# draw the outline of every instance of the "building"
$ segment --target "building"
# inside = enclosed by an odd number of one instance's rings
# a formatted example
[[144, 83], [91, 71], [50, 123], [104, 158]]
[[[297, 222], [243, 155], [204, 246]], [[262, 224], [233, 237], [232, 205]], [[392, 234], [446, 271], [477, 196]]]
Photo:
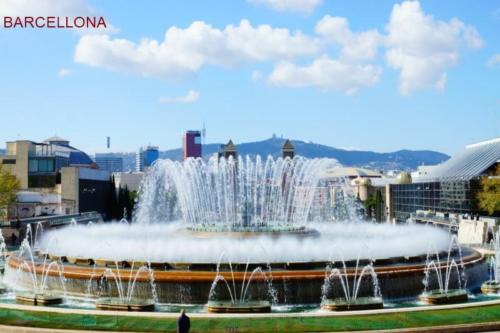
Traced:
[[[381, 216], [382, 220], [387, 220], [388, 208], [387, 204], [389, 199], [387, 191], [388, 185], [396, 182], [396, 178], [392, 177], [388, 177], [377, 171], [365, 168], [351, 167], [337, 167], [326, 170], [322, 178], [322, 182], [328, 187], [328, 192], [330, 205], [333, 209], [333, 215], [335, 219], [341, 219], [347, 217], [353, 218], [352, 213], [356, 212], [361, 213], [365, 209], [359, 201], [365, 201], [373, 197], [374, 199], [379, 191], [381, 196]], [[350, 204], [354, 210], [350, 212], [348, 208]], [[347, 205], [344, 204], [347, 200]]]
[[[109, 185], [110, 175], [108, 171], [98, 169], [93, 160], [85, 153], [71, 146], [68, 141], [59, 137], [52, 137], [41, 143], [25, 140], [6, 142], [6, 152], [4, 156], [0, 156], [0, 162], [5, 170], [9, 171], [19, 180], [21, 191], [18, 198], [23, 205], [14, 204], [9, 210], [9, 218], [20, 218], [25, 215], [38, 214], [72, 214], [81, 212], [94, 211], [105, 213], [110, 186]], [[29, 204], [30, 208], [23, 204]]]
[[61, 196], [50, 193], [43, 193], [31, 191], [21, 191], [17, 193], [16, 202], [9, 207], [9, 215], [14, 216], [20, 219], [29, 218], [36, 216], [59, 215], [64, 214], [63, 207], [61, 204]]
[[282, 148], [282, 158], [288, 158], [293, 159], [295, 155], [295, 148], [291, 142], [291, 141], [287, 139], [283, 145]]
[[123, 170], [123, 158], [119, 157], [112, 156], [108, 154], [101, 154], [97, 153], [96, 155], [95, 153], [95, 161], [98, 166], [99, 170], [106, 170], [112, 173], [115, 172], [122, 172]]
[[195, 158], [202, 158], [202, 137], [200, 131], [187, 131], [183, 136], [182, 144], [183, 148], [183, 160], [190, 157]]
[[155, 146], [148, 146], [144, 152], [144, 167], [148, 167], [152, 166], [155, 161], [158, 160], [159, 156], [159, 147]]
[[118, 172], [113, 174], [113, 176], [115, 181], [115, 185], [116, 189], [123, 188], [127, 188], [131, 191], [138, 191], [140, 187], [142, 180], [144, 176], [144, 172]]
[[231, 139], [230, 139], [226, 145], [220, 145], [218, 153], [218, 158], [225, 157], [223, 158], [228, 159], [232, 156], [233, 160], [237, 161], [238, 157], [237, 152], [237, 148], [236, 146]]
[[144, 170], [144, 151], [142, 147], [141, 147], [136, 154], [136, 166], [135, 168], [136, 172], [143, 172]]
[[156, 146], [147, 146], [145, 150], [142, 146], [136, 154], [136, 172], [143, 172], [155, 162], [159, 157], [159, 148]]
[[479, 188], [479, 181], [481, 177], [493, 172], [500, 162], [500, 137], [492, 140], [485, 141], [466, 146], [463, 151], [438, 165], [421, 167], [411, 175], [407, 174], [400, 178], [398, 184], [389, 185], [390, 203], [389, 207], [391, 219], [398, 222], [405, 221], [413, 214], [420, 212], [429, 212], [427, 214], [448, 216], [453, 215], [472, 215], [481, 214], [475, 199]]

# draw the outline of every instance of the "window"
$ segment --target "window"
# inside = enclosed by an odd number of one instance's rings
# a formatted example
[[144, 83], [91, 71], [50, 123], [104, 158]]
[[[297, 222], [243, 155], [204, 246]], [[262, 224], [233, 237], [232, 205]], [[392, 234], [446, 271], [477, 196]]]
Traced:
[[2, 162], [2, 164], [16, 164], [16, 159], [4, 159]]
[[194, 143], [197, 144], [201, 144], [201, 136], [195, 136], [194, 139]]
[[38, 171], [41, 172], [53, 172], [54, 170], [54, 160], [39, 160], [38, 165]]
[[33, 159], [29, 160], [29, 172], [32, 173], [50, 173], [55, 171], [55, 160], [53, 159]]
[[30, 159], [32, 160], [29, 160], [29, 172], [38, 172], [38, 160], [34, 159]]
[[31, 188], [50, 188], [55, 186], [56, 184], [56, 176], [46, 175], [33, 175], [28, 177], [28, 187]]

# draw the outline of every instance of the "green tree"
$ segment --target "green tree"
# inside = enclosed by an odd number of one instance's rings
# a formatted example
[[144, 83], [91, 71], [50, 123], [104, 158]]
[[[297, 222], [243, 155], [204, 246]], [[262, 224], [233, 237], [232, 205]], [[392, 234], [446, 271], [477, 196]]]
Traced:
[[490, 215], [494, 215], [500, 213], [500, 165], [498, 165], [495, 170], [491, 173], [481, 178], [480, 183], [481, 188], [477, 195], [478, 202], [479, 204], [479, 208], [485, 211]]
[[4, 219], [7, 215], [8, 206], [16, 200], [16, 194], [20, 187], [19, 180], [13, 175], [7, 171], [3, 169], [0, 163], [0, 218]]
[[126, 219], [130, 221], [132, 218], [132, 213], [134, 208], [135, 202], [135, 196], [132, 195], [133, 192], [129, 191], [128, 186], [126, 186], [125, 189], [125, 207], [127, 210], [127, 215]]
[[375, 208], [375, 198], [373, 195], [369, 195], [365, 201], [363, 201], [364, 209], [365, 207], [367, 217], [370, 219], [372, 218], [372, 213], [374, 212]]
[[117, 207], [118, 205], [118, 210], [117, 214], [116, 219], [126, 218], [126, 216], [124, 216], [124, 208], [126, 208], [126, 196], [125, 189], [124, 189], [120, 186], [118, 190], [118, 202]]
[[375, 198], [375, 217], [377, 222], [381, 222], [383, 217], [383, 201], [382, 194], [380, 190], [377, 190]]
[[114, 176], [111, 177], [110, 185], [109, 198], [108, 203], [107, 218], [108, 220], [112, 220], [117, 218], [119, 213], [117, 198], [116, 187]]

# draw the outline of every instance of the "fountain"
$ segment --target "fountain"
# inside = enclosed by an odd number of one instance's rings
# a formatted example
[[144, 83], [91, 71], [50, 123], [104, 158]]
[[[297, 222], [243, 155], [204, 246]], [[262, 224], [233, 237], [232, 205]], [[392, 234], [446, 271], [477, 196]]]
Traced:
[[[464, 264], [462, 258], [461, 250], [457, 243], [457, 239], [455, 235], [450, 239], [446, 262], [442, 263], [438, 251], [433, 257], [429, 251], [426, 262], [425, 277], [423, 281], [425, 287], [424, 292], [420, 297], [420, 300], [429, 304], [444, 304], [457, 303], [467, 301], [468, 297], [467, 291], [465, 288]], [[458, 252], [459, 263], [450, 255], [454, 249]], [[432, 277], [437, 283], [437, 289], [433, 283]], [[455, 284], [452, 288], [453, 281], [455, 281]], [[454, 279], [452, 280], [453, 275]]]
[[[82, 225], [76, 224], [44, 232], [35, 245], [41, 252], [36, 259], [26, 263], [22, 253], [11, 254], [6, 266], [7, 275], [18, 272], [17, 279], [9, 281], [16, 288], [31, 284], [33, 270], [45, 273], [50, 292], [63, 292], [65, 287], [71, 295], [89, 297], [96, 284], [108, 285], [113, 302], [127, 303], [133, 299], [151, 301], [151, 275], [153, 277], [159, 303], [207, 305], [207, 295], [211, 295], [208, 306], [218, 301], [232, 306], [257, 302], [269, 302], [255, 286], [266, 285], [266, 279], [272, 280], [275, 296], [272, 305], [319, 304], [326, 276], [333, 274], [331, 281], [346, 275], [344, 283], [361, 274], [356, 280], [361, 286], [349, 287], [350, 293], [342, 297], [349, 300], [350, 308], [363, 297], [364, 281], [376, 275], [385, 299], [417, 297], [421, 292], [422, 277], [431, 270], [426, 255], [430, 244], [434, 244], [437, 255], [448, 254], [449, 262], [460, 262], [462, 271], [480, 271], [483, 258], [480, 252], [467, 248], [447, 252], [450, 236], [446, 231], [420, 225], [400, 225], [376, 224], [360, 221], [358, 217], [359, 205], [343, 179], [325, 181], [326, 169], [339, 167], [335, 160], [327, 159], [241, 157], [236, 158], [187, 159], [183, 162], [159, 159], [148, 171], [141, 186], [138, 204], [131, 221]], [[343, 260], [344, 274], [335, 273], [326, 265]], [[45, 272], [47, 257], [59, 263], [59, 271], [55, 265]], [[439, 263], [432, 267], [433, 271], [443, 272], [451, 269]], [[58, 283], [60, 273], [71, 282], [64, 286]], [[224, 284], [227, 291], [212, 292]], [[135, 286], [132, 293], [127, 290], [128, 285]], [[357, 268], [359, 263], [365, 264], [362, 269]], [[140, 269], [147, 263], [148, 270]]]
[[490, 259], [490, 268], [489, 266], [490, 274], [490, 279], [484, 282], [481, 286], [481, 291], [486, 294], [498, 294], [500, 290], [500, 236], [498, 231], [495, 233], [493, 233], [493, 238], [491, 241], [492, 247], [493, 245], [494, 255]]
[[43, 236], [44, 231], [43, 226], [41, 222], [36, 222], [34, 232], [33, 229], [32, 224], [28, 224], [26, 228], [26, 235], [25, 237], [29, 243], [31, 247], [31, 251], [32, 251], [34, 255], [37, 255], [39, 251], [39, 241]]
[[23, 304], [42, 305], [51, 305], [63, 303], [63, 298], [59, 293], [55, 292], [49, 291], [48, 284], [49, 274], [55, 271], [59, 278], [59, 280], [63, 290], [63, 295], [66, 294], [64, 273], [62, 264], [55, 261], [47, 262], [48, 257], [44, 255], [43, 262], [39, 265], [36, 264], [34, 254], [29, 242], [28, 233], [20, 247], [18, 258], [22, 259], [16, 273], [16, 278], [23, 273], [21, 272], [27, 272], [30, 276], [31, 286], [29, 286], [29, 290], [16, 291], [16, 302]]
[[[3, 275], [4, 272], [5, 264], [7, 257], [7, 248], [5, 240], [3, 236], [3, 234], [0, 229], [0, 271]], [[8, 287], [1, 280], [0, 285], [0, 294], [4, 294], [8, 291]]]
[[[338, 268], [332, 266], [336, 263], [332, 263], [327, 269], [328, 275], [326, 275], [322, 290], [322, 308], [327, 310], [338, 311], [355, 310], [378, 309], [383, 307], [383, 302], [380, 288], [378, 278], [372, 263], [366, 265], [359, 271], [359, 256], [356, 261], [355, 271], [351, 274], [348, 273], [345, 261], [342, 258], [342, 271]], [[369, 289], [367, 290], [362, 290], [362, 284], [367, 282], [367, 277], [371, 278], [371, 289], [372, 295], [368, 297]], [[363, 291], [365, 295], [361, 296], [359, 291]], [[335, 281], [338, 281], [339, 285], [335, 285]], [[367, 283], [365, 287], [370, 286]], [[352, 283], [348, 280], [351, 279]], [[339, 289], [341, 294], [338, 293]]]
[[[113, 270], [107, 267], [100, 276], [98, 281], [99, 287], [99, 297], [96, 302], [96, 308], [102, 310], [127, 311], [154, 311], [157, 296], [155, 292], [154, 275], [151, 269], [148, 265], [143, 265], [134, 271], [135, 262], [132, 262], [128, 275], [128, 281], [125, 288], [125, 283], [122, 278], [120, 270]], [[152, 298], [148, 299], [141, 299], [134, 296], [137, 280], [143, 273], [147, 273], [146, 278], [150, 280]], [[112, 296], [112, 285], [114, 285], [117, 296]], [[93, 276], [89, 282], [89, 292]], [[118, 263], [116, 263], [115, 267], [119, 267]], [[95, 275], [95, 269], [94, 267], [94, 277]], [[111, 279], [114, 283], [110, 282]]]
[[[210, 289], [207, 306], [208, 312], [219, 313], [262, 313], [271, 311], [271, 303], [267, 298], [271, 298], [275, 299], [275, 291], [272, 285], [272, 280], [271, 267], [268, 265], [268, 271], [264, 272], [260, 266], [256, 267], [249, 274], [249, 261], [245, 264], [245, 269], [241, 283], [237, 282], [231, 261], [228, 263], [229, 271], [224, 274], [220, 271], [220, 259], [217, 268], [217, 274]], [[264, 282], [264, 288], [259, 290], [265, 291], [265, 295], [260, 295], [260, 299], [255, 300], [250, 298], [249, 289], [251, 285], [256, 280], [260, 280]], [[217, 297], [216, 288], [220, 282], [223, 282], [226, 289], [225, 297]], [[255, 288], [260, 288], [261, 283]]]

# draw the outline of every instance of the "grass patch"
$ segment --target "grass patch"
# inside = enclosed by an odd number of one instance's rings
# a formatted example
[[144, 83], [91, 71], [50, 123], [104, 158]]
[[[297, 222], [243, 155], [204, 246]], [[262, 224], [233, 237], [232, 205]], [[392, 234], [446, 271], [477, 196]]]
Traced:
[[[309, 332], [363, 330], [376, 330], [466, 324], [494, 322], [500, 320], [500, 304], [496, 305], [481, 306], [459, 309], [450, 309], [391, 313], [368, 315], [321, 317], [307, 317], [293, 316], [289, 317], [247, 318], [226, 318], [222, 317], [204, 318], [192, 318], [192, 332], [225, 332], [232, 333], [255, 332]], [[117, 316], [86, 314], [67, 314], [44, 311], [25, 311], [17, 309], [0, 309], [0, 324], [33, 327], [116, 331], [125, 330], [132, 331], [171, 332], [176, 330], [176, 318], [171, 318]]]

